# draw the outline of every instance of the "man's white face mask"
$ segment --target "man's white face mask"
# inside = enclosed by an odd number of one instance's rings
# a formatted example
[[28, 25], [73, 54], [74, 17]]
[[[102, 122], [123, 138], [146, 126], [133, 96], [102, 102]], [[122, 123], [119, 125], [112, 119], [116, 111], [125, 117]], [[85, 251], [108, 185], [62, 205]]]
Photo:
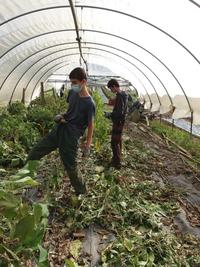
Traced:
[[71, 87], [71, 89], [77, 93], [81, 93], [80, 92], [82, 88], [82, 86], [78, 84], [72, 84]]

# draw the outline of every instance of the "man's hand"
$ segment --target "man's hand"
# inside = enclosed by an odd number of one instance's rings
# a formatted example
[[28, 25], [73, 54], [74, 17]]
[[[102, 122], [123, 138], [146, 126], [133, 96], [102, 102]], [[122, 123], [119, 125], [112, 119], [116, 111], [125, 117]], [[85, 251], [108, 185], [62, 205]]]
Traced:
[[85, 144], [84, 144], [82, 148], [82, 154], [83, 152], [82, 157], [88, 157], [90, 154], [90, 146], [89, 146]]
[[64, 115], [59, 114], [55, 116], [54, 121], [57, 123], [65, 123], [66, 122], [63, 116]]

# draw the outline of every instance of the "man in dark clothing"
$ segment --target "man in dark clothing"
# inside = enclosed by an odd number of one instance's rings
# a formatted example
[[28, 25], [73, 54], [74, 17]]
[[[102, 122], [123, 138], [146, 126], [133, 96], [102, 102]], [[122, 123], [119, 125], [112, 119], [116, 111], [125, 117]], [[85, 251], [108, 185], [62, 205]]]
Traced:
[[111, 145], [113, 153], [112, 162], [111, 161], [112, 166], [118, 169], [120, 169], [121, 165], [121, 161], [122, 143], [122, 134], [125, 121], [125, 117], [127, 112], [128, 97], [126, 93], [125, 92], [120, 90], [120, 87], [118, 81], [114, 79], [112, 79], [108, 82], [107, 86], [112, 92], [116, 94], [116, 97], [114, 107], [112, 113], [110, 114], [110, 118], [111, 118], [113, 123], [112, 130], [111, 141]]
[[64, 84], [63, 84], [60, 89], [60, 95], [58, 95], [62, 98], [64, 96], [64, 92], [65, 88]]
[[51, 132], [40, 141], [32, 150], [29, 154], [27, 160], [38, 160], [49, 153], [58, 148], [59, 150], [60, 156], [70, 179], [71, 184], [74, 188], [77, 195], [85, 193], [86, 190], [85, 183], [82, 178], [78, 173], [76, 159], [77, 156], [78, 142], [80, 138], [84, 133], [87, 127], [88, 128], [87, 137], [85, 145], [83, 149], [83, 153], [85, 156], [89, 155], [90, 147], [92, 142], [93, 130], [94, 127], [93, 120], [95, 113], [95, 106], [94, 102], [92, 98], [89, 94], [86, 86], [87, 80], [85, 71], [81, 68], [76, 68], [71, 72], [69, 76], [71, 83], [71, 89], [68, 96], [67, 101], [69, 104], [67, 112], [64, 114], [58, 115], [54, 118], [57, 123]]

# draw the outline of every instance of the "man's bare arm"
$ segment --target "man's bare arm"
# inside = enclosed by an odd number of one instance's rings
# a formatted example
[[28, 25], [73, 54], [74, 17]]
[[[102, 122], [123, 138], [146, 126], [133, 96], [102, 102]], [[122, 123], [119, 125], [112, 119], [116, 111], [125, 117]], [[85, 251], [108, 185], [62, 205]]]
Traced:
[[89, 148], [90, 148], [91, 144], [92, 144], [93, 134], [94, 128], [94, 124], [93, 120], [89, 123], [88, 128], [86, 142], [86, 147]]

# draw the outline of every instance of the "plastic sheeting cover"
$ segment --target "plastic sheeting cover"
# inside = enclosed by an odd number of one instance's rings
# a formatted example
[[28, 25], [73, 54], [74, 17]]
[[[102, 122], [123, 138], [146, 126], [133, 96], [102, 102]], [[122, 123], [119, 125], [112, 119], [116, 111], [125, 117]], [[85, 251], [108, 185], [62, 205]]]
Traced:
[[[198, 106], [200, 95], [199, 85], [200, 81], [200, 39], [197, 26], [200, 25], [200, 8], [191, 1], [187, 0], [126, 0], [122, 1], [116, 0], [78, 0], [74, 2], [82, 44], [83, 55], [88, 62], [108, 67], [116, 74], [129, 80], [142, 95], [148, 94], [152, 99], [147, 96], [147, 105], [152, 104], [152, 111], [158, 111], [162, 114], [171, 109], [171, 100], [176, 109], [173, 115], [176, 118], [190, 115], [192, 107], [194, 114], [194, 123], [200, 123], [198, 118], [200, 113]], [[0, 1], [0, 103], [6, 104], [11, 100], [21, 99], [23, 88], [26, 88], [26, 101], [29, 102], [38, 88], [40, 81], [44, 81], [55, 71], [66, 64], [70, 67], [71, 63], [79, 65], [80, 59], [74, 24], [69, 2], [65, 0], [38, 0], [34, 1], [16, 0]], [[190, 108], [186, 100], [179, 100], [185, 97], [183, 90], [191, 103]]]

